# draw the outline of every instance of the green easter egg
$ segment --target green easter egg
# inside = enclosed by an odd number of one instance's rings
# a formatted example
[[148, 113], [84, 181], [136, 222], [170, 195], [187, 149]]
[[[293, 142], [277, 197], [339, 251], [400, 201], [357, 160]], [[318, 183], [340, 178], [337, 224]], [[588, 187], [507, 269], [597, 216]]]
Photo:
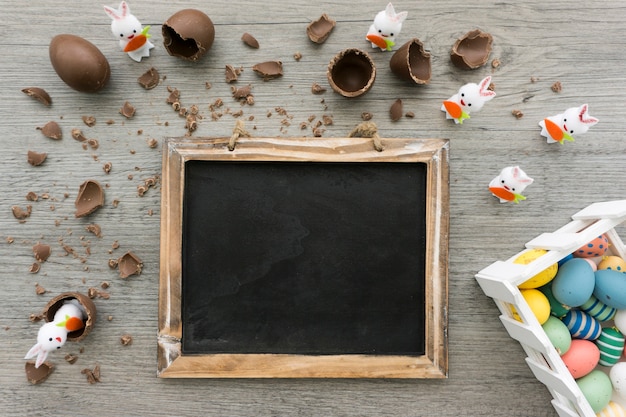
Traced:
[[550, 304], [551, 314], [552, 315], [560, 318], [565, 316], [570, 309], [570, 307], [564, 305], [557, 300], [553, 295], [551, 286], [552, 286], [551, 282], [539, 288], [539, 289], [548, 299]]
[[612, 394], [612, 385], [609, 376], [600, 370], [594, 370], [587, 375], [576, 380], [576, 382], [595, 413], [598, 413], [608, 405]]
[[572, 340], [570, 331], [564, 323], [558, 317], [551, 316], [542, 326], [546, 334], [557, 351], [561, 355], [565, 354], [570, 348]]

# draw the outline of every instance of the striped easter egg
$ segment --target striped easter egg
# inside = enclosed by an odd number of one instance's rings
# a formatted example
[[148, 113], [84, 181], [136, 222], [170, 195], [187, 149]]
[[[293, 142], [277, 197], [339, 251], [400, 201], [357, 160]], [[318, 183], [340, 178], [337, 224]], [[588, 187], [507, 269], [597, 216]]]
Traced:
[[613, 401], [610, 401], [609, 404], [598, 413], [595, 415], [598, 417], [626, 417], [626, 410], [619, 404]]
[[602, 329], [599, 321], [583, 311], [572, 309], [562, 319], [568, 328], [573, 338], [576, 338], [590, 340], [595, 340], [600, 336]]
[[584, 304], [580, 306], [581, 310], [587, 313], [601, 322], [613, 319], [617, 311], [616, 308], [607, 306], [592, 295]]
[[599, 363], [600, 365], [610, 367], [618, 362], [624, 349], [625, 341], [624, 337], [620, 331], [614, 328], [604, 328], [598, 338], [595, 342], [600, 351], [600, 358]]

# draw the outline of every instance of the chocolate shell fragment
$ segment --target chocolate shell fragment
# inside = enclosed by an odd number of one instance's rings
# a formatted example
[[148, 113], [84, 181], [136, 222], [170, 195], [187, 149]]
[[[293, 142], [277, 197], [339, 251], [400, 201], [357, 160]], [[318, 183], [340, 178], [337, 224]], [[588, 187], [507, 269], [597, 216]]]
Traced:
[[260, 47], [259, 43], [255, 37], [250, 34], [246, 32], [242, 36], [241, 40], [247, 45], [252, 48], [257, 49]]
[[27, 160], [29, 164], [33, 166], [37, 166], [41, 165], [45, 161], [47, 157], [47, 153], [43, 152], [41, 152], [41, 153], [29, 150], [27, 154]]
[[46, 106], [50, 106], [52, 102], [50, 95], [43, 89], [38, 87], [29, 87], [21, 90], [24, 93], [40, 102]]
[[396, 121], [400, 120], [403, 114], [403, 104], [401, 99], [398, 99], [394, 101], [395, 102], [391, 105], [389, 113], [391, 120], [395, 122]]
[[119, 274], [120, 278], [127, 278], [132, 275], [140, 275], [143, 265], [143, 264], [140, 258], [132, 252], [129, 251], [120, 257], [117, 262], [118, 266]]
[[320, 44], [324, 43], [330, 35], [335, 26], [336, 22], [335, 20], [331, 19], [328, 15], [324, 13], [320, 18], [310, 23], [307, 27], [306, 31], [309, 38], [312, 42]]
[[45, 382], [52, 373], [54, 369], [54, 365], [47, 361], [43, 363], [37, 368], [35, 367], [36, 363], [35, 361], [27, 361], [25, 364], [25, 371], [27, 380], [32, 384], [39, 384]]
[[78, 194], [75, 203], [76, 210], [75, 213], [75, 217], [84, 217], [94, 212], [104, 205], [104, 191], [100, 184], [94, 180], [88, 180], [80, 185]]
[[143, 88], [147, 90], [155, 88], [159, 83], [159, 74], [157, 70], [153, 67], [152, 67], [138, 78], [138, 82]]
[[264, 80], [268, 80], [270, 79], [279, 77], [283, 75], [283, 69], [281, 61], [269, 61], [260, 63], [254, 65], [252, 69], [258, 74], [263, 77]]
[[450, 57], [453, 64], [459, 68], [469, 70], [478, 68], [482, 66], [488, 61], [492, 48], [493, 36], [490, 34], [477, 29], [467, 33], [456, 41], [452, 48]]

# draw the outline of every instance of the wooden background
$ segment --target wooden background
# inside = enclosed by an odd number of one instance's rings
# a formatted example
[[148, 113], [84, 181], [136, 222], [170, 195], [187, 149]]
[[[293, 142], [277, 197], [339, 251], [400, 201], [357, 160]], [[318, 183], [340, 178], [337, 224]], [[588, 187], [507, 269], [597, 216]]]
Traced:
[[[315, 3], [300, 0], [253, 3], [241, 0], [205, 2], [132, 1], [131, 10], [151, 31], [155, 46], [151, 57], [137, 64], [120, 51], [100, 1], [37, 2], [0, 2], [4, 24], [0, 28], [0, 139], [2, 147], [0, 170], [0, 333], [0, 411], [18, 416], [60, 415], [241, 416], [555, 416], [547, 390], [535, 380], [524, 362], [522, 348], [507, 335], [497, 316], [497, 308], [479, 289], [473, 274], [497, 259], [505, 259], [521, 250], [524, 243], [542, 232], [553, 231], [569, 221], [569, 216], [592, 202], [624, 198], [625, 143], [622, 135], [626, 101], [624, 42], [625, 4], [621, 1], [596, 2], [568, 1], [487, 2], [481, 1], [396, 2], [397, 9], [410, 11], [397, 44], [417, 36], [433, 54], [431, 84], [415, 87], [395, 78], [386, 66], [391, 54], [371, 50], [363, 38], [375, 14], [386, 5], [381, 1]], [[345, 137], [361, 120], [361, 112], [370, 111], [383, 137], [438, 137], [451, 139], [451, 180], [449, 380], [164, 380], [156, 378], [156, 349], [160, 191], [159, 184], [140, 197], [136, 187], [160, 174], [162, 138], [185, 135], [185, 122], [166, 102], [168, 85], [180, 89], [183, 106], [197, 105], [203, 117], [194, 136], [230, 136], [237, 119], [228, 113], [214, 122], [207, 107], [219, 97], [232, 112], [242, 109], [247, 129], [257, 136], [312, 137], [311, 129], [300, 130], [300, 123], [330, 115], [334, 123], [325, 127], [324, 137]], [[94, 331], [82, 342], [67, 345], [49, 358], [57, 367], [46, 383], [34, 387], [25, 380], [23, 356], [34, 343], [39, 324], [29, 322], [29, 315], [39, 313], [50, 298], [64, 291], [85, 291], [108, 281], [110, 299], [95, 299], [99, 314]], [[90, 95], [71, 90], [55, 75], [48, 58], [48, 43], [56, 33], [79, 34], [97, 45], [112, 65], [111, 82], [102, 93]], [[216, 23], [216, 40], [207, 57], [191, 64], [169, 56], [163, 48], [159, 25], [181, 8], [200, 8]], [[310, 93], [313, 81], [326, 86], [326, 65], [339, 50], [357, 46], [370, 52], [378, 68], [377, 80], [368, 95], [350, 101], [330, 91], [318, 96]], [[538, 120], [585, 102], [600, 123], [571, 144], [548, 144], [539, 134]], [[445, 118], [438, 107], [464, 83], [478, 81], [491, 74], [498, 96], [460, 127]], [[502, 61], [497, 70], [488, 65], [475, 71], [461, 71], [450, 63], [448, 53], [456, 38], [477, 27], [494, 35], [493, 57]], [[523, 193], [529, 198], [518, 205], [500, 203], [486, 190], [489, 181], [508, 165], [519, 165], [536, 181]], [[80, 183], [93, 178], [106, 186], [106, 205], [88, 218], [74, 219], [74, 203]], [[245, 67], [237, 86], [252, 84], [256, 104], [242, 107], [231, 96], [223, 75], [225, 64]], [[338, 22], [326, 44], [313, 45], [304, 34], [307, 23], [326, 12]], [[107, 263], [132, 249], [144, 262], [142, 274], [122, 281]], [[265, 83], [250, 69], [256, 62], [283, 60], [285, 76]], [[28, 273], [34, 260], [31, 248], [37, 241], [52, 245], [52, 255], [37, 274]], [[135, 80], [153, 65], [165, 79], [154, 90], [144, 91]], [[48, 109], [19, 91], [30, 86], [44, 87], [51, 95], [54, 103]], [[46, 138], [36, 129], [52, 119], [62, 125], [64, 136], [59, 142]], [[415, 117], [392, 122], [387, 111], [397, 97]], [[98, 149], [84, 148], [69, 135], [74, 127], [100, 142]], [[48, 152], [48, 159], [40, 168], [28, 165], [26, 151]], [[80, 370], [101, 365], [101, 382], [90, 386]], [[13, 217], [10, 207], [32, 205], [32, 215], [22, 224]], [[255, 35], [262, 48], [251, 50], [239, 40], [244, 31]], [[125, 100], [137, 107], [136, 115], [128, 121], [118, 113]], [[103, 237], [97, 238], [84, 229], [91, 222], [101, 225]], [[80, 117], [95, 115], [97, 124], [87, 128]], [[78, 361], [71, 365], [63, 359], [64, 353], [76, 353]], [[122, 346], [119, 338], [128, 333], [133, 339], [131, 346]], [[30, 203], [25, 197], [31, 190], [41, 197]], [[556, 94], [550, 87], [558, 80], [563, 90]], [[515, 108], [525, 113], [520, 120], [510, 114]], [[113, 164], [109, 175], [103, 172], [105, 162]], [[155, 149], [147, 145], [153, 137], [160, 143]], [[36, 295], [36, 282], [48, 292]], [[298, 63], [292, 56], [298, 50], [303, 56]], [[287, 116], [280, 115], [275, 107], [286, 109]], [[67, 255], [63, 244], [75, 250]]]

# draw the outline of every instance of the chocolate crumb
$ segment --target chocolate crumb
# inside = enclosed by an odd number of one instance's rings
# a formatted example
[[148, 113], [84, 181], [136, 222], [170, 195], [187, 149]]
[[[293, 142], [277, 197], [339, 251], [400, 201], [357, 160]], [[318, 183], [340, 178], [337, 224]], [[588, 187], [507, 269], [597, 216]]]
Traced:
[[108, 289], [110, 287], [110, 283], [107, 281], [103, 281], [102, 283], [101, 281], [100, 287], [104, 289]]
[[43, 262], [47, 260], [51, 254], [51, 249], [50, 245], [40, 243], [36, 243], [32, 248], [33, 254], [36, 260], [40, 262]]
[[43, 127], [37, 127], [37, 129], [41, 131], [43, 135], [51, 139], [58, 140], [62, 139], [62, 132], [61, 128], [58, 123], [54, 121], [47, 122]]
[[109, 259], [108, 261], [108, 265], [110, 269], [116, 269], [118, 265], [118, 263], [117, 259]]
[[107, 174], [109, 174], [111, 171], [112, 167], [112, 163], [111, 162], [107, 162], [103, 164], [103, 171]]
[[43, 383], [52, 373], [54, 369], [54, 365], [47, 361], [43, 363], [37, 369], [35, 366], [35, 361], [27, 361], [25, 364], [25, 371], [27, 380], [32, 384], [36, 384]]
[[131, 105], [127, 100], [123, 105], [123, 106], [120, 110], [120, 114], [121, 114], [128, 119], [132, 118], [135, 114], [135, 107]]
[[138, 82], [144, 89], [148, 90], [153, 88], [157, 86], [159, 82], [159, 74], [157, 70], [153, 67], [146, 72], [138, 78]]
[[120, 257], [117, 262], [118, 266], [119, 274], [120, 278], [127, 278], [132, 275], [140, 275], [142, 270], [143, 264], [140, 258], [132, 252], [130, 250]]
[[369, 112], [363, 112], [361, 115], [362, 120], [364, 121], [368, 121], [372, 119], [373, 118], [373, 114]]
[[538, 81], [538, 78], [534, 76], [531, 76], [530, 81], [532, 83], [534, 83]]
[[35, 285], [35, 291], [37, 295], [42, 295], [46, 293], [46, 289], [39, 284], [37, 282]]
[[132, 336], [128, 334], [126, 334], [121, 336], [120, 341], [123, 346], [128, 346], [132, 344]]
[[27, 154], [27, 160], [30, 165], [34, 166], [38, 166], [42, 164], [43, 164], [47, 157], [47, 153], [43, 152], [39, 153], [40, 152], [31, 151], [29, 150]]
[[562, 85], [560, 81], [556, 81], [556, 82], [552, 84], [551, 89], [553, 92], [558, 93], [562, 91]]
[[312, 85], [311, 90], [313, 94], [320, 94], [324, 93], [327, 89], [323, 87], [319, 84], [316, 82], [315, 81]]
[[90, 115], [85, 115], [81, 117], [83, 118], [82, 119], [85, 125], [86, 125], [89, 127], [93, 127], [96, 123], [96, 119], [94, 116]]
[[32, 212], [32, 206], [28, 205], [25, 210], [18, 206], [12, 206], [12, 212], [15, 218], [21, 221], [25, 221], [26, 218], [30, 217], [30, 216]]
[[225, 67], [225, 79], [226, 83], [231, 83], [237, 81], [238, 77], [238, 73], [235, 68], [232, 65], [228, 64]]
[[391, 106], [389, 112], [391, 120], [395, 122], [396, 121], [400, 120], [403, 114], [403, 104], [401, 99], [396, 99], [392, 105]]
[[158, 145], [158, 140], [154, 138], [150, 138], [147, 142], [148, 146], [151, 148], [156, 148]]
[[409, 118], [413, 118], [415, 117], [415, 113], [411, 111], [409, 111], [405, 113], [405, 117]]
[[333, 120], [332, 116], [328, 115], [323, 115], [323, 124], [324, 126], [328, 126], [333, 124]]
[[38, 87], [30, 87], [20, 90], [24, 93], [33, 98], [37, 100], [46, 106], [50, 106], [52, 102], [50, 95], [43, 89]]
[[93, 234], [97, 237], [99, 238], [102, 236], [101, 233], [101, 227], [97, 224], [94, 223], [87, 225], [85, 228], [87, 231]]
[[496, 85], [495, 87], [495, 83], [491, 82], [488, 87], [487, 89], [491, 91], [495, 91]]
[[87, 140], [87, 138], [85, 137], [80, 129], [74, 128], [73, 130], [72, 128], [71, 134], [72, 138], [78, 141], [82, 142]]
[[36, 262], [34, 262], [29, 269], [29, 272], [34, 274], [39, 272], [40, 270], [40, 264]]
[[90, 384], [94, 384], [100, 382], [100, 369], [99, 365], [96, 365], [93, 370], [86, 368], [81, 371], [82, 374], [86, 375], [87, 381]]
[[168, 92], [169, 90], [170, 94], [166, 100], [166, 103], [170, 104], [179, 103], [180, 95], [179, 89], [168, 87]]
[[73, 364], [78, 360], [78, 356], [75, 355], [71, 353], [69, 353], [65, 355], [65, 359], [68, 363]]
[[518, 109], [515, 109], [511, 111], [511, 112], [514, 117], [518, 119], [521, 119], [524, 115], [522, 111]]
[[300, 61], [303, 56], [301, 53], [301, 52], [298, 51], [294, 53], [293, 56], [296, 61]]
[[99, 148], [99, 141], [96, 139], [91, 138], [93, 139], [87, 139], [87, 143], [91, 149], [95, 149], [94, 150]]
[[496, 58], [492, 60], [491, 64], [492, 68], [496, 69], [501, 65], [501, 61], [497, 58]]
[[110, 321], [114, 320], [113, 319], [113, 317], [114, 316], [111, 315], [107, 316], [107, 320]]

